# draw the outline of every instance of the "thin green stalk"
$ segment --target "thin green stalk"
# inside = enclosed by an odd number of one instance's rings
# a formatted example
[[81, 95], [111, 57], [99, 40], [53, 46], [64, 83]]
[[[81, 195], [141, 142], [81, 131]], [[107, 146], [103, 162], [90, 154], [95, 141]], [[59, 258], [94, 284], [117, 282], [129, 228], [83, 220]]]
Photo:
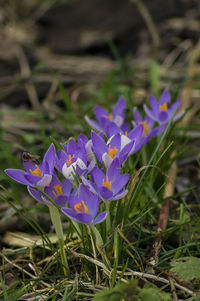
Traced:
[[60, 250], [61, 261], [63, 266], [63, 269], [65, 277], [67, 277], [69, 272], [69, 268], [67, 260], [66, 255], [64, 248], [64, 238], [62, 225], [60, 215], [58, 209], [54, 206], [48, 205], [49, 209], [51, 218], [53, 224], [58, 238], [58, 242]]
[[109, 234], [111, 227], [110, 212], [110, 203], [108, 202], [106, 202], [106, 209], [107, 213], [106, 224], [106, 230], [107, 236]]

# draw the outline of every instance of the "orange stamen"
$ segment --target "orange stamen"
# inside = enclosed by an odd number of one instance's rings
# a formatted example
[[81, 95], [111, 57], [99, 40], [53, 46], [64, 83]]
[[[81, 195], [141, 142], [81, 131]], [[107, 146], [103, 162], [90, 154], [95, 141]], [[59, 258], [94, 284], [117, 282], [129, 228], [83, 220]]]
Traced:
[[159, 106], [159, 109], [162, 110], [167, 111], [167, 103], [163, 103], [165, 104]]
[[36, 169], [33, 171], [30, 169], [29, 170], [35, 177], [36, 175], [42, 178], [42, 173], [39, 167], [37, 167], [39, 166], [35, 164]]
[[69, 153], [68, 158], [68, 160], [66, 160], [67, 165], [69, 166], [71, 163], [72, 159], [74, 156], [75, 155], [71, 156]]
[[106, 187], [110, 190], [111, 188], [111, 180], [109, 183], [108, 176], [106, 176], [106, 183], [103, 178], [102, 185]]
[[150, 128], [150, 123], [148, 124], [146, 123], [146, 119], [145, 121], [140, 121], [139, 124], [142, 124], [144, 127], [144, 133], [146, 136], [149, 132]]
[[[85, 213], [88, 213], [88, 209], [83, 200], [82, 199], [81, 203], [77, 203], [74, 207], [75, 210], [79, 213], [79, 212], [84, 213], [85, 210]], [[83, 209], [82, 207], [83, 205]], [[83, 210], [84, 208], [84, 212]]]
[[112, 122], [113, 118], [112, 114], [108, 114], [110, 115], [104, 115], [104, 117], [108, 119]]
[[114, 159], [116, 154], [118, 151], [118, 150], [115, 146], [112, 150], [111, 145], [109, 145], [109, 148], [108, 153], [111, 158]]
[[55, 186], [54, 187], [55, 191], [52, 191], [55, 197], [57, 197], [59, 195], [63, 195], [62, 188], [62, 186], [58, 184]]

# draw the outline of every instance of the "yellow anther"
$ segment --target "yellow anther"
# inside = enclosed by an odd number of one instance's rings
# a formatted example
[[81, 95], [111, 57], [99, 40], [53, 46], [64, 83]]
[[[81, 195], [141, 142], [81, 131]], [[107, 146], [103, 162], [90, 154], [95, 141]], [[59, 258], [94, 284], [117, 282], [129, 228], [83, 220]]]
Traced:
[[42, 178], [42, 173], [39, 167], [37, 167], [39, 166], [35, 164], [36, 169], [33, 171], [30, 169], [29, 170], [35, 177], [36, 175]]
[[106, 176], [106, 180], [105, 182], [103, 178], [102, 183], [102, 185], [106, 187], [110, 190], [111, 188], [111, 180], [109, 183], [108, 176]]
[[118, 150], [115, 146], [112, 150], [111, 145], [109, 145], [109, 148], [108, 153], [111, 158], [114, 159], [116, 154], [118, 151]]
[[62, 188], [62, 186], [58, 184], [55, 186], [54, 187], [55, 191], [52, 191], [52, 192], [56, 198], [58, 195], [63, 195]]
[[108, 119], [112, 122], [113, 118], [112, 114], [108, 114], [110, 115], [104, 115], [104, 117]]
[[[82, 212], [80, 213], [84, 213], [85, 210], [85, 213], [88, 213], [88, 209], [83, 200], [81, 202], [76, 204], [74, 207], [74, 208], [78, 213]], [[82, 207], [83, 205], [83, 209]]]
[[77, 203], [74, 207], [74, 208], [78, 213], [81, 212], [83, 213], [83, 210], [81, 206], [81, 203]]
[[148, 124], [146, 123], [146, 119], [145, 121], [141, 121], [138, 123], [144, 126], [144, 132], [145, 136], [149, 133], [150, 127], [150, 123]]
[[83, 200], [82, 201], [81, 200], [83, 207], [85, 211], [85, 213], [88, 213], [88, 209]]
[[68, 160], [66, 160], [67, 165], [69, 166], [71, 163], [72, 159], [74, 156], [75, 155], [71, 156], [69, 153], [68, 158]]
[[167, 103], [163, 103], [165, 104], [159, 106], [159, 109], [162, 110], [167, 111]]
[[127, 138], [127, 130], [124, 134]]

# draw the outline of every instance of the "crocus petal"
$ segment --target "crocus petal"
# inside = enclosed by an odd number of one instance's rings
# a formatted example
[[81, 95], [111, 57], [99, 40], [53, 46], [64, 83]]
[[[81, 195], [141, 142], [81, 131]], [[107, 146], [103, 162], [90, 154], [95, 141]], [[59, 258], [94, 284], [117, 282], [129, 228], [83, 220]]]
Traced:
[[138, 123], [138, 122], [142, 121], [142, 118], [137, 108], [135, 106], [133, 109], [133, 114], [135, 122]]
[[123, 147], [121, 153], [120, 151], [120, 155], [119, 157], [123, 156], [123, 155], [127, 154], [127, 156], [131, 154], [134, 150], [135, 143], [136, 141], [134, 140], [132, 141], [131, 141], [128, 143]]
[[117, 179], [113, 182], [112, 183], [112, 190], [114, 194], [115, 195], [122, 190], [127, 183], [129, 179], [129, 174], [123, 174], [121, 175], [120, 175], [118, 179]]
[[52, 143], [46, 153], [43, 160], [43, 163], [47, 162], [49, 167], [49, 171], [46, 173], [52, 174], [54, 169], [55, 163], [55, 147], [53, 143]]
[[92, 132], [91, 135], [93, 147], [93, 150], [96, 154], [99, 161], [102, 162], [102, 157], [103, 153], [107, 152], [108, 148], [104, 140], [98, 135], [94, 132]]
[[112, 196], [112, 200], [116, 200], [121, 199], [126, 196], [126, 195], [128, 192], [128, 190], [126, 189], [124, 190], [118, 194], [113, 197]]
[[31, 184], [28, 179], [25, 178], [25, 174], [26, 176], [27, 174], [25, 171], [17, 169], [7, 169], [6, 168], [5, 173], [14, 180], [20, 183], [25, 185], [29, 185]]
[[155, 115], [157, 115], [159, 110], [159, 104], [154, 96], [151, 95], [149, 98], [149, 101], [151, 108]]
[[185, 112], [184, 110], [178, 114], [177, 113], [173, 119], [173, 121], [175, 121], [180, 118], [182, 117]]
[[45, 198], [43, 194], [39, 191], [29, 186], [28, 185], [27, 189], [30, 195], [36, 200], [42, 203], [44, 203], [44, 198]]
[[89, 188], [89, 189], [93, 194], [97, 193], [97, 191], [92, 183], [87, 179], [83, 176], [81, 176], [82, 183]]
[[49, 185], [50, 185], [52, 179], [52, 175], [49, 175], [45, 174], [41, 180], [37, 182], [37, 186], [43, 188]]
[[96, 184], [98, 187], [102, 186], [102, 181], [104, 177], [105, 179], [105, 176], [102, 170], [100, 170], [97, 166], [95, 167], [94, 168], [92, 172], [92, 176], [93, 180]]
[[103, 212], [102, 212], [99, 214], [97, 216], [91, 224], [92, 225], [94, 225], [102, 222], [106, 219], [107, 215], [107, 212], [105, 211]]
[[95, 121], [88, 118], [88, 116], [83, 117], [85, 118], [85, 120], [91, 128], [97, 131], [101, 131], [102, 129], [102, 127]]
[[113, 194], [113, 192], [106, 187], [105, 186], [101, 186], [99, 189], [99, 191], [101, 196], [104, 200], [108, 200], [112, 198]]
[[168, 122], [169, 120], [168, 115], [169, 117], [168, 112], [164, 111], [160, 111], [158, 115], [159, 122], [164, 123], [164, 122]]
[[117, 158], [115, 158], [112, 162], [107, 172], [107, 174], [108, 178], [112, 181], [117, 177], [120, 175], [120, 166], [119, 159]]
[[119, 115], [117, 115], [114, 119], [114, 121], [117, 125], [118, 127], [122, 127], [121, 126], [123, 123], [124, 119]]
[[90, 214], [84, 213], [76, 213], [76, 211], [71, 209], [72, 208], [62, 208], [61, 211], [71, 219], [76, 220], [74, 221], [83, 223], [87, 224], [91, 224], [89, 223], [91, 222], [93, 218]]
[[66, 205], [68, 200], [67, 201], [67, 196], [61, 195], [59, 195], [56, 199], [55, 197], [55, 201], [57, 205], [61, 206], [65, 206]]
[[133, 139], [140, 140], [142, 138], [143, 132], [143, 125], [139, 125], [137, 126], [132, 130], [128, 133], [128, 139], [129, 137], [132, 141]]
[[105, 109], [103, 107], [99, 106], [95, 106], [94, 112], [95, 110], [95, 115], [97, 119], [100, 123], [101, 125], [101, 118], [104, 117], [109, 116], [109, 115]]
[[116, 134], [121, 132], [121, 129], [115, 124], [117, 123], [111, 122], [108, 127], [107, 132], [108, 132], [108, 136], [109, 138], [113, 136], [113, 135], [117, 135]]
[[116, 116], [119, 115], [124, 119], [124, 111], [126, 107], [125, 99], [122, 95], [118, 100], [114, 107], [114, 108], [112, 113], [114, 120]]
[[67, 195], [67, 197], [70, 193], [72, 189], [72, 183], [67, 179], [65, 179], [63, 183], [62, 188], [63, 195]]
[[108, 154], [109, 153], [104, 153], [102, 157], [102, 159], [106, 168], [107, 170], [111, 164], [113, 160]]
[[144, 110], [149, 117], [153, 120], [157, 121], [157, 119], [156, 115], [153, 114], [155, 113], [150, 110], [149, 109], [145, 104], [143, 106]]
[[167, 90], [169, 89], [164, 89], [164, 90], [161, 96], [160, 101], [160, 103], [162, 106], [165, 102], [166, 103], [170, 104], [171, 100], [169, 91]]

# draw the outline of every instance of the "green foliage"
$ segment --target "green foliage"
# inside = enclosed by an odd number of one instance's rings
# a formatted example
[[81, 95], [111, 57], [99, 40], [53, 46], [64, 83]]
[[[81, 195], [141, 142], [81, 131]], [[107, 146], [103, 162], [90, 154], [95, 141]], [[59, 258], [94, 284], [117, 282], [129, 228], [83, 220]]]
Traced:
[[171, 271], [176, 274], [183, 280], [186, 281], [190, 281], [196, 279], [200, 280], [200, 258], [195, 257], [191, 256], [192, 257], [185, 257], [177, 259], [176, 261], [172, 263], [172, 266]]
[[115, 287], [116, 288], [102, 290], [101, 292], [97, 293], [93, 299], [93, 301], [108, 301], [106, 300], [113, 301], [120, 301], [124, 300], [129, 301], [137, 300], [137, 296], [139, 291], [139, 287], [137, 285], [137, 280], [132, 280], [125, 284], [120, 284]]
[[146, 301], [168, 301], [172, 300], [171, 294], [165, 292], [160, 290], [156, 287], [148, 287], [150, 288], [146, 288], [142, 289], [139, 295], [139, 299], [137, 300]]
[[109, 289], [105, 289], [94, 296], [93, 301], [123, 301], [121, 300], [128, 301], [168, 301], [172, 300], [171, 295], [172, 294], [166, 293], [164, 292], [155, 286], [153, 286], [147, 283], [142, 290], [138, 285], [138, 281], [134, 279], [125, 283], [117, 285], [115, 288]]

